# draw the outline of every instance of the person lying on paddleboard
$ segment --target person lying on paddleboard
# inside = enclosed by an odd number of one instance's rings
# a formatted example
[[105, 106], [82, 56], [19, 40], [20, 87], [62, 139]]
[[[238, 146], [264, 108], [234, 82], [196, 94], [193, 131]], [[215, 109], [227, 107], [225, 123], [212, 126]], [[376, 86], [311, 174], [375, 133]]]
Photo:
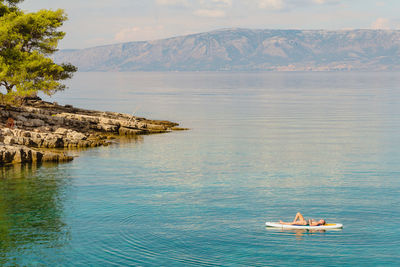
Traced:
[[281, 225], [282, 224], [289, 225], [295, 225], [312, 226], [316, 226], [325, 225], [326, 223], [327, 222], [323, 219], [319, 219], [321, 220], [317, 221], [313, 219], [306, 220], [300, 212], [299, 211], [296, 215], [294, 220], [292, 221], [294, 222], [284, 222], [280, 220]]

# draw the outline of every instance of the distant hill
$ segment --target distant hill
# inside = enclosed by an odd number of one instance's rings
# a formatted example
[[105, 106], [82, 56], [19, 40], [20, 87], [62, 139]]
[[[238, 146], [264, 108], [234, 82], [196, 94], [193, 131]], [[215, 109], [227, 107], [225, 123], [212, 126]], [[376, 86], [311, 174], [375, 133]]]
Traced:
[[70, 62], [78, 66], [81, 71], [276, 71], [339, 71], [356, 70], [363, 71], [400, 70], [400, 31], [390, 30], [348, 30], [336, 31], [314, 30], [261, 30], [239, 29], [225, 29], [210, 32], [189, 35], [154, 41], [133, 42], [89, 48], [80, 50], [61, 50], [55, 56], [55, 60], [59, 62]]

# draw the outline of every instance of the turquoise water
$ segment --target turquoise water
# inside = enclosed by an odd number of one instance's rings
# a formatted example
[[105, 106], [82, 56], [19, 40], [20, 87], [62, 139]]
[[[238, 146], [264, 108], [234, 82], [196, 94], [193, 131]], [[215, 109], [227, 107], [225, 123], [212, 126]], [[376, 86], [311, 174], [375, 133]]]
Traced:
[[[140, 116], [177, 121], [193, 130], [142, 137], [113, 146], [73, 152], [79, 156], [72, 163], [57, 165], [19, 166], [0, 169], [0, 265], [63, 266], [282, 266], [315, 265], [333, 266], [344, 265], [365, 266], [400, 265], [400, 231], [397, 224], [400, 219], [400, 75], [396, 73], [78, 73], [70, 83], [70, 89], [55, 96], [52, 100], [77, 106], [130, 113]], [[344, 224], [344, 230], [320, 232], [270, 230], [264, 227], [265, 221], [291, 220], [298, 210], [306, 216]]]

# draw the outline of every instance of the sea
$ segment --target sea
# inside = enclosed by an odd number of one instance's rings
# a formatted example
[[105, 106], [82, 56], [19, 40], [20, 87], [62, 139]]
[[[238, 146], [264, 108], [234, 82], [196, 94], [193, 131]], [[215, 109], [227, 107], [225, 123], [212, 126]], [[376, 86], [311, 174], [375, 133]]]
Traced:
[[[174, 121], [191, 130], [136, 137], [106, 147], [69, 151], [76, 157], [73, 162], [64, 164], [20, 165], [0, 168], [0, 266], [349, 266], [400, 266], [400, 157], [400, 74], [388, 72], [262, 72], [258, 73], [206, 72], [175, 72], [93, 73], [78, 72], [67, 84], [69, 88], [45, 100], [85, 108], [126, 113], [141, 117]], [[291, 221], [299, 211], [307, 218], [324, 219], [329, 223], [343, 223], [344, 229], [320, 231], [270, 229], [265, 227], [265, 221]]]

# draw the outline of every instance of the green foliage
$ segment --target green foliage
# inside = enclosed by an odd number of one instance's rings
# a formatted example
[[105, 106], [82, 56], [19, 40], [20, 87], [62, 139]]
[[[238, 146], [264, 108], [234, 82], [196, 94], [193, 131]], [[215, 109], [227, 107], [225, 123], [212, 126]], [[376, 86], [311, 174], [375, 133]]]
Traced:
[[[0, 0], [0, 17], [4, 15], [5, 14], [16, 11], [17, 10], [16, 5], [17, 4], [21, 2], [23, 2], [23, 0], [9, 0], [3, 1], [5, 0]], [[6, 4], [3, 3], [6, 2]]]
[[3, 87], [7, 90], [7, 95], [18, 96], [26, 96], [35, 95], [39, 91], [49, 95], [66, 88], [60, 81], [71, 78], [73, 73], [78, 69], [70, 64], [56, 64], [50, 57], [53, 53], [57, 51], [58, 42], [65, 36], [65, 33], [57, 30], [67, 19], [63, 10], [42, 10], [32, 13], [25, 13], [15, 6], [22, 0], [0, 0], [0, 88]]

